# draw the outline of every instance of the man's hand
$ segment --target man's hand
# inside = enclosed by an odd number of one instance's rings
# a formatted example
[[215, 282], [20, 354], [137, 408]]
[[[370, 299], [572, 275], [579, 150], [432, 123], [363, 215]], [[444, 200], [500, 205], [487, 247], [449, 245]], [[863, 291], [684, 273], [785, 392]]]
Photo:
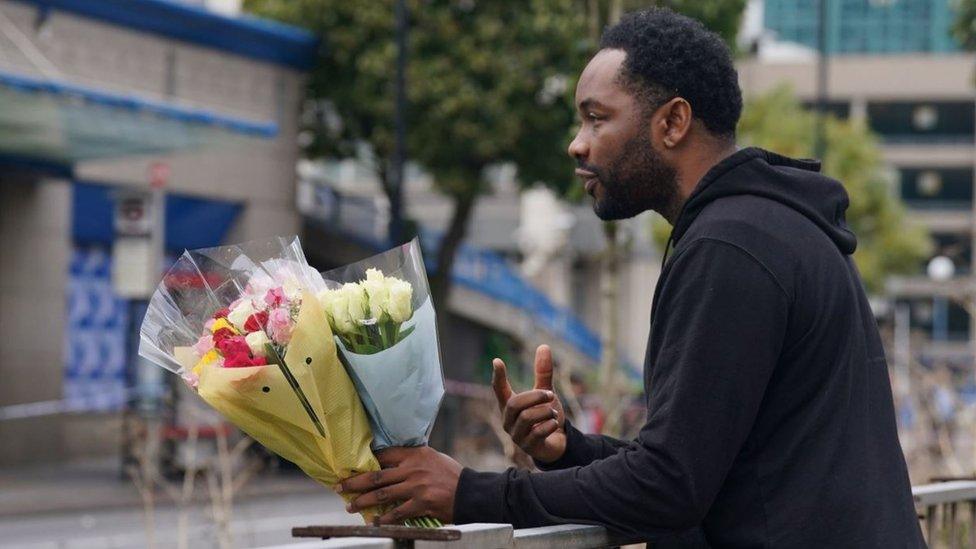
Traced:
[[426, 446], [388, 448], [377, 453], [377, 458], [384, 469], [349, 478], [338, 484], [339, 493], [361, 493], [347, 507], [347, 511], [354, 512], [374, 506], [395, 503], [396, 507], [379, 518], [380, 524], [401, 524], [405, 519], [417, 517], [434, 517], [445, 523], [452, 523], [455, 494], [462, 468], [455, 460]]
[[559, 459], [565, 453], [567, 440], [564, 427], [565, 414], [561, 403], [554, 393], [552, 385], [553, 365], [550, 348], [546, 345], [540, 345], [536, 352], [534, 368], [535, 376], [534, 389], [513, 395], [512, 387], [509, 383], [504, 362], [496, 357], [493, 362], [492, 386], [502, 413], [504, 428], [519, 447], [539, 462], [550, 463]]

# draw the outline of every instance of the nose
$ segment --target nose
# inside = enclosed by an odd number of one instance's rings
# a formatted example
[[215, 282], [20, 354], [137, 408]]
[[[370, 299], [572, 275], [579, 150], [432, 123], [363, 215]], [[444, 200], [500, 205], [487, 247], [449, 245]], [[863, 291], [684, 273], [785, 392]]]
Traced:
[[581, 137], [582, 129], [578, 130], [570, 144], [569, 144], [567, 152], [573, 158], [578, 160], [587, 158], [588, 152], [588, 145], [585, 140]]

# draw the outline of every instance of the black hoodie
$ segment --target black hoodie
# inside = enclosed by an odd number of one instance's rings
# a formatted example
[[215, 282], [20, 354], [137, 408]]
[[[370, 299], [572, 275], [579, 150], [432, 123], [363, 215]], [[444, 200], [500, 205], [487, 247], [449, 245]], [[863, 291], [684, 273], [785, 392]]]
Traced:
[[596, 523], [630, 539], [673, 540], [676, 532], [692, 529], [710, 545], [736, 547], [924, 547], [897, 433], [886, 361], [877, 328], [852, 257], [857, 241], [844, 222], [848, 198], [841, 184], [818, 173], [820, 163], [790, 159], [751, 147], [728, 157], [709, 170], [687, 201], [671, 235], [675, 245], [656, 285], [644, 370], [647, 421], [634, 442], [584, 434], [569, 425], [567, 452], [558, 462], [541, 466], [546, 472], [481, 473], [464, 469], [455, 498], [455, 522], [502, 522], [524, 527], [564, 523]]

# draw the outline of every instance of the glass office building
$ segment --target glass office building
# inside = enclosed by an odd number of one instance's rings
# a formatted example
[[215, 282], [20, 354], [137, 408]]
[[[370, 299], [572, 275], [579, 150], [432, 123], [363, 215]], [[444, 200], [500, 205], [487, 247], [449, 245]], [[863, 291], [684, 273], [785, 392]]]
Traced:
[[[949, 32], [954, 18], [953, 0], [827, 0], [827, 49], [830, 54], [954, 52], [960, 48]], [[775, 32], [778, 40], [799, 43], [815, 49], [818, 45], [819, 2], [815, 0], [765, 0], [763, 16], [765, 29]]]

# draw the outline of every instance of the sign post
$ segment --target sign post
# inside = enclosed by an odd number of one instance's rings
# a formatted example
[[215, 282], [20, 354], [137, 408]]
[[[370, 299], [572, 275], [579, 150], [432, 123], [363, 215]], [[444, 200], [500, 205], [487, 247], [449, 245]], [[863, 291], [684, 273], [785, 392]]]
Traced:
[[161, 424], [167, 387], [164, 371], [147, 363], [138, 354], [141, 323], [148, 305], [148, 301], [156, 287], [163, 265], [165, 234], [165, 188], [170, 176], [169, 165], [158, 162], [151, 164], [148, 175], [150, 189], [132, 187], [119, 189], [115, 194], [114, 239], [112, 253], [112, 283], [116, 294], [128, 301], [128, 386], [131, 391], [123, 417], [123, 470], [132, 471], [132, 466], [137, 466], [144, 481], [148, 482], [160, 464]]

